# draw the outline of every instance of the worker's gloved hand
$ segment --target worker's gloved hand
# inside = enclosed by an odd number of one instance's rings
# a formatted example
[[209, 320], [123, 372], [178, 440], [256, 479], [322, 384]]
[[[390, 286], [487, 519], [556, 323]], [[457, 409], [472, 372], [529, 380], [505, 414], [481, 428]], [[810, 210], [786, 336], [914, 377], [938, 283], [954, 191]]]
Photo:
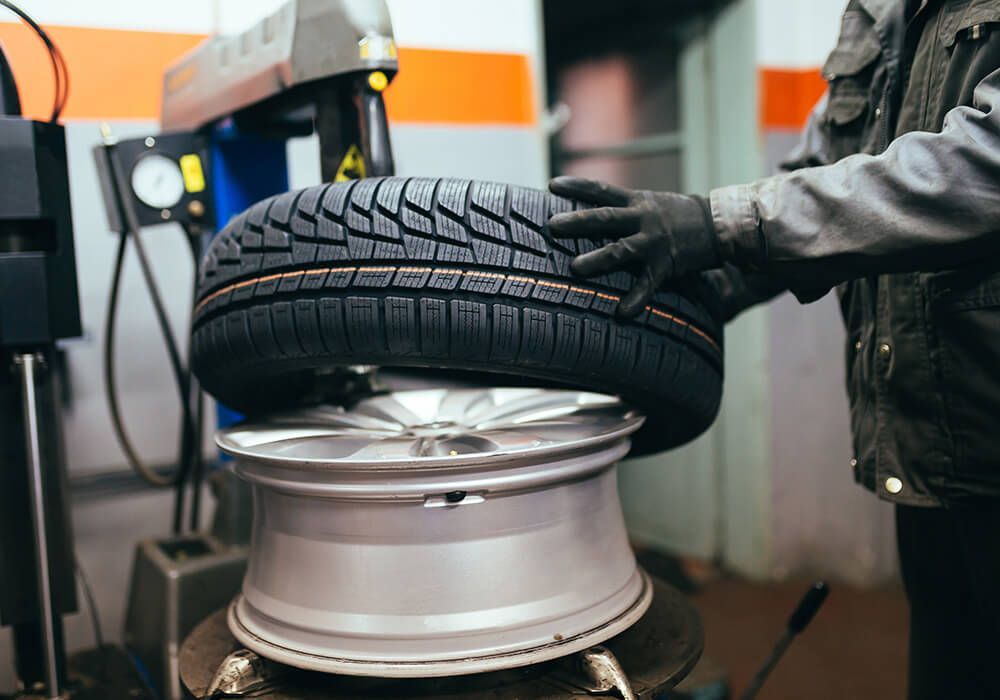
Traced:
[[636, 283], [619, 304], [618, 313], [624, 317], [633, 317], [643, 310], [662, 283], [670, 279], [720, 266], [722, 261], [708, 201], [703, 198], [672, 193], [625, 189], [593, 180], [566, 176], [553, 179], [549, 185], [551, 193], [595, 205], [599, 208], [555, 214], [549, 221], [549, 231], [558, 238], [613, 239], [610, 243], [596, 250], [579, 255], [572, 261], [571, 272], [582, 277], [590, 277], [627, 268], [638, 272]]

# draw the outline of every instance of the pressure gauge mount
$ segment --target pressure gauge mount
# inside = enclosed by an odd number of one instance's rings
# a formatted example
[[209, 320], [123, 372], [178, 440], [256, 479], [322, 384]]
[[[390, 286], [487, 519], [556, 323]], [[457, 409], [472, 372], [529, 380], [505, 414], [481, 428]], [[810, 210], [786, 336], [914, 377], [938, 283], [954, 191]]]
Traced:
[[[94, 148], [99, 177], [111, 230], [121, 232], [127, 228], [127, 219], [131, 216], [140, 227], [172, 222], [204, 229], [212, 229], [215, 225], [212, 200], [210, 161], [206, 136], [193, 132], [172, 132], [118, 141], [109, 146], [102, 144]], [[131, 210], [128, 215], [119, 208], [118, 190], [121, 194], [121, 205]], [[126, 181], [117, 183], [117, 176]]]

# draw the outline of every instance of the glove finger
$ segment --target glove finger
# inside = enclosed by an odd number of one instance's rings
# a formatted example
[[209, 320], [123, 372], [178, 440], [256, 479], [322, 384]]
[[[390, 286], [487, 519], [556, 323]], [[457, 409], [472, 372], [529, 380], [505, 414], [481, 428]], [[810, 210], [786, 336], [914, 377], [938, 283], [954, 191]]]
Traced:
[[617, 310], [617, 315], [622, 318], [633, 318], [643, 311], [646, 306], [652, 299], [659, 285], [653, 275], [650, 269], [646, 268], [638, 278], [633, 286], [619, 304]]
[[603, 207], [599, 208], [555, 214], [548, 222], [549, 230], [556, 238], [615, 238], [635, 232], [640, 225], [641, 213], [638, 209], [623, 207]]
[[586, 278], [625, 268], [640, 258], [638, 251], [633, 247], [628, 245], [622, 241], [615, 241], [595, 250], [582, 254], [573, 259], [571, 266], [571, 270], [575, 275]]
[[630, 192], [623, 188], [600, 181], [584, 178], [569, 176], [559, 176], [549, 181], [549, 189], [553, 194], [597, 205], [616, 206], [625, 206], [630, 200]]

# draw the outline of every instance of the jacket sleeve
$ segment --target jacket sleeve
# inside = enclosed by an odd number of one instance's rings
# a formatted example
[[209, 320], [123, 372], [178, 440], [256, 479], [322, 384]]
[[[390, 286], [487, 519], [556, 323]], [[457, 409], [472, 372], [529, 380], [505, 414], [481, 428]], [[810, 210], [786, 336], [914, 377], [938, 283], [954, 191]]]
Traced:
[[[732, 264], [726, 264], [719, 268], [706, 272], [705, 277], [719, 295], [725, 323], [752, 306], [767, 302], [787, 290], [787, 283], [775, 276], [740, 268]], [[803, 168], [828, 164], [828, 139], [825, 115], [828, 95], [824, 94], [814, 107], [796, 146], [778, 167], [780, 172], [790, 172]]]
[[911, 132], [896, 139], [882, 155], [853, 155], [829, 165], [819, 165], [764, 179], [751, 184], [717, 189], [710, 194], [713, 218], [725, 258], [739, 266], [763, 270], [783, 281], [803, 301], [813, 301], [841, 281], [874, 274], [954, 268], [1000, 250], [1000, 74], [998, 69], [981, 82], [974, 91], [973, 106], [957, 106], [946, 115], [941, 133]]

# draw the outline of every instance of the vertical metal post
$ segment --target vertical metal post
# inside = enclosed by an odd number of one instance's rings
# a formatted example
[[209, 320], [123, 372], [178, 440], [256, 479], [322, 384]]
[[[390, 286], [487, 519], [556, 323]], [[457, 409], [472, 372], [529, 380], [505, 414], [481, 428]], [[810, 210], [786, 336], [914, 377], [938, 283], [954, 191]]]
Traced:
[[22, 401], [25, 426], [26, 452], [29, 469], [29, 481], [36, 556], [39, 603], [42, 614], [42, 638], [44, 655], [47, 696], [50, 700], [58, 700], [61, 696], [59, 685], [55, 641], [55, 625], [49, 567], [49, 558], [45, 514], [42, 466], [35, 378], [36, 367], [40, 357], [33, 353], [23, 353], [15, 356], [15, 363], [20, 369], [22, 384]]

